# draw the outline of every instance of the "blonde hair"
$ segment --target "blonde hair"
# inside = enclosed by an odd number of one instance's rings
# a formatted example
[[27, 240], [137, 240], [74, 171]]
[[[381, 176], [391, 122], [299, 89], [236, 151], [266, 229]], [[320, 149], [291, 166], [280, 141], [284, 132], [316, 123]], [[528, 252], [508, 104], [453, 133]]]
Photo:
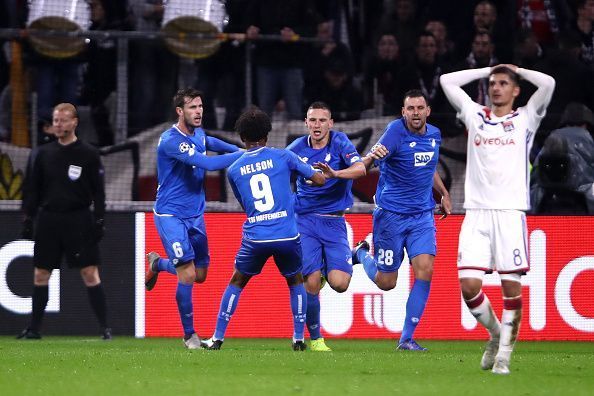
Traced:
[[71, 113], [74, 117], [78, 119], [78, 113], [76, 108], [73, 104], [69, 103], [60, 103], [54, 107], [54, 112], [57, 111], [66, 111]]

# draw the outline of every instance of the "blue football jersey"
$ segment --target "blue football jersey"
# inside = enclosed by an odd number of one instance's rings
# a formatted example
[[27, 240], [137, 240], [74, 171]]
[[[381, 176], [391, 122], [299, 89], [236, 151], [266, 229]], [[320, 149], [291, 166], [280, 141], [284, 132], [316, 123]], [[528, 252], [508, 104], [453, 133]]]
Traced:
[[[353, 198], [351, 190], [354, 181], [336, 178], [327, 180], [324, 186], [318, 187], [306, 184], [304, 177], [297, 177], [297, 190], [295, 198], [295, 211], [299, 214], [313, 213], [324, 214], [345, 210], [353, 205]], [[350, 167], [354, 163], [363, 161], [352, 143], [344, 133], [336, 131], [330, 131], [329, 143], [323, 148], [317, 150], [311, 147], [309, 135], [298, 138], [289, 145], [286, 149], [296, 153], [303, 162], [312, 165], [317, 162], [328, 163], [333, 169], [340, 170]]]
[[376, 203], [379, 207], [393, 212], [405, 214], [413, 214], [433, 209], [435, 205], [432, 192], [434, 173], [437, 167], [441, 137], [440, 130], [434, 126], [427, 124], [426, 132], [422, 135], [414, 133], [408, 130], [402, 117], [389, 123], [386, 128], [378, 143], [384, 145], [389, 151], [388, 156], [379, 162], [380, 174], [375, 197]]
[[293, 202], [291, 184], [291, 175], [293, 171], [306, 178], [310, 178], [316, 172], [311, 166], [301, 162], [295, 154], [286, 150], [267, 147], [261, 147], [246, 152], [234, 163], [228, 168], [228, 178], [236, 197], [246, 212], [247, 218], [243, 226], [243, 236], [248, 239], [256, 241], [269, 241], [293, 238], [298, 235]]
[[228, 166], [242, 155], [241, 151], [214, 157], [205, 156], [207, 139], [204, 130], [200, 128], [196, 128], [192, 137], [181, 132], [175, 125], [161, 135], [157, 149], [157, 166], [158, 186], [155, 207], [155, 213], [173, 215], [182, 218], [188, 218], [203, 214], [205, 206], [205, 195], [203, 186], [205, 170], [213, 170], [222, 169]]

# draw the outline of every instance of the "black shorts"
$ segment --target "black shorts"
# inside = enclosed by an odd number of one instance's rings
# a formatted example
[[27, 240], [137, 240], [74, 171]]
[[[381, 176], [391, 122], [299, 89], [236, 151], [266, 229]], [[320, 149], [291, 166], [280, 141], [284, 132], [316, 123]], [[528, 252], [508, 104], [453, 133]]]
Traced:
[[94, 238], [93, 233], [94, 222], [92, 213], [88, 210], [83, 210], [63, 213], [49, 212], [41, 210], [37, 218], [34, 251], [34, 267], [49, 270], [60, 268], [62, 257], [66, 256], [66, 262], [70, 268], [81, 268], [93, 265], [99, 265], [99, 251], [97, 242]]

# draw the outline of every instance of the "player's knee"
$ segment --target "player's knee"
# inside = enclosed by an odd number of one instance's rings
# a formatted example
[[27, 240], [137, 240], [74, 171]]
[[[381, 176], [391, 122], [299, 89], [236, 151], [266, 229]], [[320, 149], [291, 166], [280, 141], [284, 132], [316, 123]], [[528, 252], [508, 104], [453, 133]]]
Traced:
[[379, 288], [384, 291], [388, 291], [393, 289], [396, 287], [396, 283], [397, 283], [396, 279], [382, 279], [380, 278], [375, 280], [378, 287]]
[[342, 281], [344, 282], [339, 282], [335, 284], [330, 284], [331, 288], [335, 291], [339, 293], [343, 293], [348, 289], [349, 283], [350, 282], [346, 282]]
[[206, 280], [206, 274], [203, 274], [197, 273], [195, 277], [195, 281], [193, 282], [200, 284], [205, 282]]
[[467, 282], [463, 280], [465, 279], [461, 279], [460, 282], [460, 286], [463, 297], [466, 300], [470, 300], [476, 296], [480, 292], [481, 288], [481, 286], [472, 282]]
[[98, 269], [96, 266], [87, 266], [89, 267], [85, 267], [80, 270], [81, 276], [85, 285], [85, 286], [90, 287], [96, 286], [100, 283], [100, 279]]

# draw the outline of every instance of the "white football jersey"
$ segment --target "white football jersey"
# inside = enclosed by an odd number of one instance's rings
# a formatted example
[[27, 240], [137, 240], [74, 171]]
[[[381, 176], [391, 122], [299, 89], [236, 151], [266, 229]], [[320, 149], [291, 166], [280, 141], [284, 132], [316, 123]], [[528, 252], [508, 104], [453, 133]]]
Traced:
[[529, 188], [529, 155], [533, 142], [535, 133], [545, 113], [539, 114], [535, 111], [528, 112], [526, 107], [522, 107], [502, 117], [495, 116], [490, 109], [473, 102], [464, 106], [457, 117], [465, 124], [468, 131], [466, 176], [465, 181], [465, 196], [464, 209], [507, 209], [526, 210], [530, 209]]

